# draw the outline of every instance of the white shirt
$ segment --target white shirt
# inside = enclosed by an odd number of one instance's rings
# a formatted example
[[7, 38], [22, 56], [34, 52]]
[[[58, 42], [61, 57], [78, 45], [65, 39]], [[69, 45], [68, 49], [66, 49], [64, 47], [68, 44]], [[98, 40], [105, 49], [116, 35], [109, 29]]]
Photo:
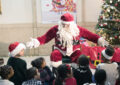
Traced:
[[117, 63], [113, 62], [115, 63], [109, 63], [111, 64], [105, 63], [98, 64], [97, 69], [104, 69], [106, 71], [107, 77], [106, 83], [110, 83], [111, 85], [115, 85], [116, 80], [118, 77], [118, 72], [117, 67], [118, 67]]
[[97, 84], [93, 83], [88, 84], [90, 83], [86, 83], [82, 85], [95, 85]]
[[0, 85], [14, 85], [14, 83], [8, 80], [1, 80], [0, 78]]

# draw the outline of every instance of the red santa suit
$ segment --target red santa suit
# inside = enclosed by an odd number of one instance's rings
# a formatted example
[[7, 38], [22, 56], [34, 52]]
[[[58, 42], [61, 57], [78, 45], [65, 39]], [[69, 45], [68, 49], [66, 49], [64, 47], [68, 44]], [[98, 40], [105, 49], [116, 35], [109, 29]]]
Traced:
[[[76, 25], [78, 31], [79, 31], [77, 36], [73, 37], [72, 42], [71, 41], [72, 45], [66, 45], [69, 43], [63, 43], [65, 42], [61, 40], [59, 32], [59, 25], [56, 25], [54, 26], [47, 31], [43, 36], [39, 37], [35, 40], [33, 45], [37, 44], [35, 45], [38, 45], [33, 47], [38, 47], [39, 45], [43, 45], [47, 43], [53, 39], [55, 39], [55, 43], [54, 45], [55, 47], [51, 54], [50, 58], [53, 66], [55, 67], [59, 66], [62, 62], [62, 58], [63, 54], [65, 57], [66, 55], [70, 57], [72, 61], [72, 62], [76, 62], [78, 57], [81, 55], [80, 48], [80, 37], [82, 37], [86, 39], [95, 43], [99, 43], [97, 42], [104, 40], [99, 37], [101, 36], [97, 36], [99, 35], [93, 33], [82, 27]], [[62, 23], [69, 24], [67, 23], [72, 23], [73, 21], [74, 20], [72, 15], [68, 13], [65, 14], [61, 16]]]

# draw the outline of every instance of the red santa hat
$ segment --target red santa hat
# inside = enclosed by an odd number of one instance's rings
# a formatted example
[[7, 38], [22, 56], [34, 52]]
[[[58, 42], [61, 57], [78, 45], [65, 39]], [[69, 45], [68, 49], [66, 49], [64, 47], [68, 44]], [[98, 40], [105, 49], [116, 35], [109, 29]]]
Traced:
[[69, 23], [74, 22], [74, 18], [70, 13], [66, 13], [61, 16], [61, 21], [66, 24], [71, 24]]
[[25, 45], [23, 43], [15, 42], [9, 45], [9, 55], [13, 57], [19, 53], [22, 49], [26, 49]]

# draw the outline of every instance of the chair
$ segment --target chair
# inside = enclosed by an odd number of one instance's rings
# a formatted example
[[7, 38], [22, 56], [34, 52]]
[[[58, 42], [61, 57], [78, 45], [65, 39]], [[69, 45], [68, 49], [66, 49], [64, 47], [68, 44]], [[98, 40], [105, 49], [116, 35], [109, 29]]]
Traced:
[[1, 66], [4, 62], [4, 59], [2, 58], [0, 58], [0, 64]]

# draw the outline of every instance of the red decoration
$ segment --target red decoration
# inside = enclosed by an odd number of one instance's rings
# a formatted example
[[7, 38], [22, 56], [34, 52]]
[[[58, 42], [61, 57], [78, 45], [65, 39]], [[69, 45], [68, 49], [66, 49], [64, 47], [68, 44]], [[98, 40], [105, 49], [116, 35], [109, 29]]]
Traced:
[[118, 6], [117, 2], [115, 5], [116, 6]]
[[106, 24], [103, 24], [103, 26], [106, 26]]
[[117, 39], [117, 36], [115, 36], [115, 39]]
[[103, 16], [100, 16], [101, 19], [103, 19]]
[[66, 63], [67, 69], [68, 70], [70, 70], [72, 68], [67, 64]]

